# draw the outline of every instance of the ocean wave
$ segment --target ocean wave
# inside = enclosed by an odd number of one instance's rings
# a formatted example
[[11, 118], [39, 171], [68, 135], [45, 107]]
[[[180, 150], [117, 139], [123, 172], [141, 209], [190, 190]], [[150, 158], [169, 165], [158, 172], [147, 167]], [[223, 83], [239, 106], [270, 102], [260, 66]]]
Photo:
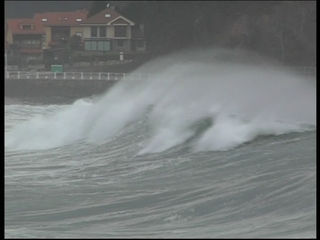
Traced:
[[[99, 143], [110, 140], [129, 125], [146, 118], [145, 132], [151, 132], [151, 137], [144, 141], [146, 145], [139, 150], [139, 154], [164, 151], [181, 144], [193, 137], [198, 130], [193, 129], [196, 123], [204, 119], [212, 121], [202, 132], [193, 145], [194, 151], [214, 151], [231, 149], [262, 135], [281, 134], [291, 132], [308, 130], [300, 124], [315, 126], [316, 113], [315, 88], [314, 83], [298, 77], [270, 66], [266, 67], [215, 60], [210, 62], [206, 61], [180, 61], [174, 58], [175, 62], [159, 69], [154, 77], [136, 82], [121, 81], [99, 98], [81, 99], [72, 104], [59, 108], [51, 115], [40, 115], [27, 117], [25, 121], [14, 126], [5, 133], [5, 149], [46, 149], [64, 146], [83, 140], [89, 143]], [[156, 61], [152, 66], [158, 66]], [[5, 109], [10, 112], [10, 107]]]

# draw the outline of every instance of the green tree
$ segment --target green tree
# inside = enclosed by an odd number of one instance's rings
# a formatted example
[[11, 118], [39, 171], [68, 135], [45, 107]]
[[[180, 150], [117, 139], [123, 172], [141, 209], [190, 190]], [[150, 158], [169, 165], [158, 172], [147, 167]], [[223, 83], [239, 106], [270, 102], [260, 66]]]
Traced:
[[70, 37], [68, 44], [70, 48], [70, 51], [73, 52], [74, 50], [78, 50], [81, 43], [81, 39], [82, 40], [80, 36], [74, 34], [74, 35]]
[[121, 1], [121, 8], [118, 2], [112, 1], [122, 15], [138, 24], [143, 23], [149, 52], [155, 56], [192, 46], [214, 46], [232, 48], [240, 47], [255, 51], [290, 64], [304, 60], [300, 64], [306, 63], [310, 64], [315, 63], [316, 41], [316, 1], [310, 1], [232, 1], [154, 1]]

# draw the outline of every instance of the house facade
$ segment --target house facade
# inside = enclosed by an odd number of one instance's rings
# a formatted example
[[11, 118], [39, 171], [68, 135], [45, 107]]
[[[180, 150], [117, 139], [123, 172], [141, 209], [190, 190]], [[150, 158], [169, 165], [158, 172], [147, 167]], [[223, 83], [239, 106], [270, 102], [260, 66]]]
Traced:
[[8, 19], [6, 23], [5, 34], [6, 42], [6, 46], [7, 46], [6, 50], [9, 55], [17, 55], [22, 58], [28, 61], [31, 60], [41, 60], [43, 52], [43, 41], [45, 34], [44, 28], [40, 22], [34, 19]]
[[143, 34], [143, 29], [140, 27], [136, 28], [135, 23], [116, 12], [110, 8], [108, 8], [88, 18], [80, 24], [83, 28], [84, 50], [89, 51], [117, 52], [146, 51], [146, 46]]
[[[71, 12], [54, 12], [36, 13], [32, 19], [9, 19], [6, 21], [5, 34], [5, 48], [7, 53], [14, 55], [17, 59], [22, 58], [28, 60], [46, 60], [50, 61], [59, 59], [62, 62], [72, 61], [72, 51], [75, 49], [88, 52], [88, 56], [103, 53], [119, 54], [119, 52], [127, 53], [146, 52], [146, 46], [143, 25], [138, 25], [115, 11], [111, 8], [107, 8], [87, 19], [88, 11], [84, 9]], [[78, 39], [70, 39], [75, 35], [80, 37], [80, 44]]]
[[49, 49], [59, 47], [67, 44], [71, 36], [76, 35], [83, 37], [83, 27], [79, 24], [87, 18], [88, 11], [84, 10], [80, 10], [72, 12], [56, 12], [38, 13], [34, 15], [34, 19], [42, 23], [46, 35], [44, 43], [44, 49]]

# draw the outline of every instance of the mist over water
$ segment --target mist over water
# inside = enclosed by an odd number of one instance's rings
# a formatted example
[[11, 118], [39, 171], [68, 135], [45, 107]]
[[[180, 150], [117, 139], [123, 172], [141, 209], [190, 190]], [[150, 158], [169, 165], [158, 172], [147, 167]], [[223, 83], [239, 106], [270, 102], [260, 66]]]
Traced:
[[124, 237], [135, 238], [278, 238], [316, 238], [316, 165], [315, 84], [314, 80], [302, 78], [281, 70], [278, 64], [246, 52], [206, 49], [178, 53], [151, 61], [136, 71], [154, 73], [150, 79], [120, 81], [101, 96], [82, 99], [62, 105], [48, 98], [45, 104], [8, 99], [5, 108], [5, 238], [120, 238]]
[[[181, 144], [196, 135], [190, 146], [195, 151], [226, 150], [231, 149], [262, 135], [275, 135], [284, 133], [314, 129], [315, 125], [316, 103], [315, 94], [316, 90], [314, 81], [301, 78], [279, 69], [277, 64], [249, 52], [224, 50], [206, 49], [178, 53], [155, 60], [140, 68], [136, 72], [148, 71], [154, 75], [149, 79], [121, 81], [109, 90], [99, 100], [78, 100], [74, 104], [63, 106], [56, 112], [43, 116], [31, 116], [29, 120], [10, 129], [5, 136], [5, 149], [45, 149], [59, 147], [81, 141], [95, 144], [109, 141], [129, 125], [144, 120], [150, 133], [138, 154], [153, 152], [160, 152]], [[211, 124], [206, 125], [200, 135], [197, 127], [191, 126], [200, 125], [206, 119], [211, 119]]]

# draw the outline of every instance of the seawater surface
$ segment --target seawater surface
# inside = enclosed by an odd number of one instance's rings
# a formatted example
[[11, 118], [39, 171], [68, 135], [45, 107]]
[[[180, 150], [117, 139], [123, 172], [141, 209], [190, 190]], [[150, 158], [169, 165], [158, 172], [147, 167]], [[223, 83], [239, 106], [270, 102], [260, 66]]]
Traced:
[[194, 52], [189, 60], [186, 54], [170, 56], [144, 66], [156, 73], [153, 78], [139, 81], [121, 81], [100, 97], [80, 99], [70, 103], [20, 101], [6, 99], [5, 112], [5, 238], [153, 238], [186, 237], [190, 238], [245, 237], [255, 238], [278, 237], [310, 238], [316, 236], [316, 162], [315, 83], [269, 66], [250, 65], [226, 60], [231, 53], [224, 51]]

